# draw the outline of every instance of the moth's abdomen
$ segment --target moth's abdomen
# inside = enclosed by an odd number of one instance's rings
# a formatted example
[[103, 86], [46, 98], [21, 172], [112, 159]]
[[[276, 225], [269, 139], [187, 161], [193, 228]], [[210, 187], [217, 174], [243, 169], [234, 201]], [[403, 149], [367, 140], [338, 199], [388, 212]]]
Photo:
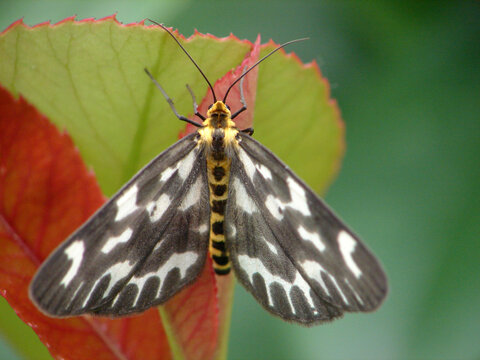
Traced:
[[231, 159], [225, 157], [221, 160], [217, 160], [212, 156], [207, 158], [208, 179], [210, 194], [210, 210], [211, 208], [210, 221], [209, 252], [213, 262], [214, 271], [218, 275], [225, 275], [229, 273], [231, 267], [229, 254], [226, 248], [224, 230], [224, 217], [228, 194], [228, 187], [230, 172]]

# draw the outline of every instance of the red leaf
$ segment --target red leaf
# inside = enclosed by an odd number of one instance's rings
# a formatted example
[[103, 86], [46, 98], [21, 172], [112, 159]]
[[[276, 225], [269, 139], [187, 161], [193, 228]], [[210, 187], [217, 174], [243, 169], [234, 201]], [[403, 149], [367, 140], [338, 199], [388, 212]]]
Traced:
[[178, 344], [182, 352], [185, 359], [211, 359], [216, 351], [218, 335], [218, 309], [217, 291], [214, 272], [210, 258], [208, 258], [203, 271], [199, 278], [193, 285], [186, 288], [169, 301], [164, 306], [166, 318], [163, 319], [168, 321], [173, 331], [174, 339]]
[[67, 134], [62, 134], [22, 98], [16, 100], [0, 86], [0, 294], [5, 297], [21, 319], [32, 327], [55, 358], [71, 359], [148, 359], [171, 358], [165, 334], [157, 311], [153, 309], [137, 317], [114, 320], [85, 317], [65, 319], [55, 319], [47, 317], [38, 311], [28, 297], [28, 286], [37, 268], [50, 252], [93, 213], [105, 201], [93, 174], [86, 169], [77, 150]]

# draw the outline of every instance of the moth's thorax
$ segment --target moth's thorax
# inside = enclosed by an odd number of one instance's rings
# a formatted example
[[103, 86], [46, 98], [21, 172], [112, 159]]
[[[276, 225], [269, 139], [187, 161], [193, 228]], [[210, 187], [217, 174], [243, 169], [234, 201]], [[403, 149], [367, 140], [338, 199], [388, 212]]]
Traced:
[[203, 127], [198, 130], [200, 137], [200, 142], [205, 146], [207, 157], [212, 157], [215, 159], [220, 160], [226, 157], [231, 157], [229, 154], [234, 150], [238, 143], [236, 138], [238, 133], [235, 123], [231, 119], [231, 112], [222, 101], [218, 101], [211, 106], [207, 113], [207, 119], [202, 123]]
[[211, 105], [207, 112], [207, 118], [212, 116], [214, 114], [223, 114], [229, 118], [231, 117], [231, 113], [229, 109], [226, 104], [222, 101], [216, 101], [215, 103]]

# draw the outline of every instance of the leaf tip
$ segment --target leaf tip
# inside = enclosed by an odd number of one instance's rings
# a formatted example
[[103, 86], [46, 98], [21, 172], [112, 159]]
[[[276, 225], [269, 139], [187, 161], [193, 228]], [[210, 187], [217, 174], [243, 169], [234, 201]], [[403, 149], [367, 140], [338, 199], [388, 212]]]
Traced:
[[218, 37], [209, 33], [202, 33], [195, 29], [193, 34], [189, 37], [188, 36], [187, 41], [193, 40], [195, 37], [199, 37], [207, 39], [211, 39], [217, 41], [223, 42], [230, 41], [235, 41], [241, 43], [242, 43], [251, 47], [253, 46], [253, 43], [247, 39], [240, 39], [232, 33], [231, 32], [228, 36], [222, 37]]
[[26, 26], [23, 20], [25, 19], [23, 17], [15, 21], [11, 24], [5, 29], [0, 33], [0, 35], [2, 35], [12, 29], [18, 26], [22, 26], [26, 27]]
[[[76, 21], [77, 15], [73, 15], [61, 20], [53, 25], [53, 26], [57, 26], [66, 23], [77, 22], [81, 22], [85, 20]], [[41, 24], [37, 24], [39, 25], [35, 25], [35, 27], [38, 26], [43, 25]], [[49, 25], [51, 24], [49, 23], [48, 23]]]
[[98, 23], [99, 22], [106, 22], [110, 21], [115, 23], [117, 25], [123, 27], [146, 26], [145, 25], [145, 19], [141, 20], [138, 22], [134, 22], [125, 24], [121, 22], [117, 19], [117, 16], [118, 12], [113, 13], [115, 14], [109, 15], [104, 17], [94, 21], [94, 22]]
[[119, 24], [122, 24], [118, 21], [117, 16], [117, 12], [116, 12], [112, 14], [104, 17], [97, 20], [98, 22], [107, 21], [113, 21]]

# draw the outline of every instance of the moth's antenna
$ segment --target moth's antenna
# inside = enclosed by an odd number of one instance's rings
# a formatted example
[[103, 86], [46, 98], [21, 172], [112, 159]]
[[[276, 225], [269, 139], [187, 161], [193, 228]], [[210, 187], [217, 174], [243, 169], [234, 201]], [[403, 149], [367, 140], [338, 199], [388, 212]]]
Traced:
[[244, 77], [252, 70], [263, 61], [277, 51], [282, 48], [292, 43], [307, 40], [310, 38], [299, 38], [301, 39], [297, 39], [289, 41], [279, 46], [275, 49], [273, 50], [265, 56], [258, 61], [231, 84], [226, 93], [224, 97], [223, 102], [225, 103], [230, 90]]
[[208, 79], [198, 65], [191, 56], [182, 45], [179, 41], [168, 28], [167, 28], [162, 24], [150, 19], [146, 19], [149, 21], [159, 26], [167, 32], [177, 43], [180, 47], [185, 53], [196, 67], [204, 78], [208, 84], [212, 92], [214, 100], [214, 102], [217, 102], [216, 96], [213, 87]]

